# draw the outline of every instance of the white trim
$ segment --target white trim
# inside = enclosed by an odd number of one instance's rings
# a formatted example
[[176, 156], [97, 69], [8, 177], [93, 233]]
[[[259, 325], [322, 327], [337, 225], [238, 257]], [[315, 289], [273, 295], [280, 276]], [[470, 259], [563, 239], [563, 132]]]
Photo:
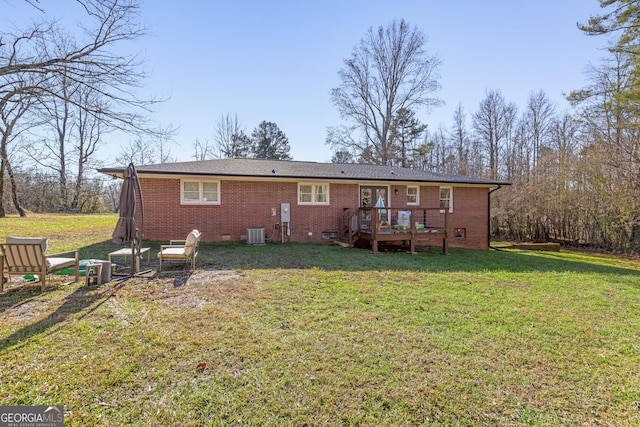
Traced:
[[439, 205], [442, 200], [444, 200], [440, 197], [441, 195], [440, 193], [442, 189], [449, 189], [449, 213], [453, 213], [454, 199], [454, 197], [453, 186], [440, 186], [439, 189], [438, 193]]
[[[298, 205], [322, 205], [322, 206], [330, 204], [330, 184], [327, 182], [316, 182], [306, 181], [304, 182], [298, 182], [297, 189], [297, 201]], [[304, 202], [300, 200], [301, 192], [301, 186], [311, 186], [311, 202]], [[322, 193], [317, 192], [318, 187], [325, 187], [326, 191], [325, 196], [326, 200], [324, 202], [320, 202], [316, 201], [318, 196]]]
[[[180, 179], [180, 205], [220, 205], [221, 193], [221, 188], [220, 181], [216, 180], [196, 179]], [[185, 200], [185, 190], [184, 192], [185, 183], [198, 183], [198, 200], [194, 199]], [[204, 195], [204, 191], [203, 187], [205, 183], [211, 183], [216, 184], [217, 189], [216, 194], [217, 200], [213, 201], [205, 200]]]
[[[407, 185], [406, 190], [406, 198], [407, 196], [406, 204], [410, 206], [420, 205], [420, 186], [418, 185]], [[409, 188], [415, 188], [416, 190], [416, 201], [414, 202], [410, 202], [408, 201], [409, 193]]]

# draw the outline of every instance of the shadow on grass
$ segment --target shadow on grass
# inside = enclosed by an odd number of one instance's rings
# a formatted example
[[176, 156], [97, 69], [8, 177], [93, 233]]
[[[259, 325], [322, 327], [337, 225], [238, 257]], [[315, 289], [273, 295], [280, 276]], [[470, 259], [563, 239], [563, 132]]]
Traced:
[[[447, 271], [572, 272], [606, 274], [620, 274], [640, 277], [640, 261], [635, 262], [636, 268], [617, 265], [610, 258], [568, 251], [555, 252], [509, 250], [478, 250], [450, 248], [448, 255], [443, 255], [439, 246], [419, 248], [418, 254], [410, 254], [404, 251], [394, 251], [374, 253], [367, 249], [341, 246], [330, 244], [290, 243], [270, 243], [260, 246], [251, 246], [239, 243], [201, 243], [197, 262], [198, 268], [207, 267], [230, 269], [268, 269], [272, 268], [295, 269], [319, 268], [325, 270], [357, 271], [406, 270], [441, 272]], [[84, 259], [108, 259], [108, 253], [125, 247], [108, 240], [95, 244], [80, 248], [80, 256]], [[143, 241], [143, 247], [150, 247], [150, 268], [157, 269], [158, 265], [157, 253], [162, 242]], [[119, 267], [130, 268], [131, 258], [125, 264], [122, 258], [114, 258], [114, 263], [118, 263]], [[141, 261], [142, 269], [146, 268], [147, 257]], [[180, 269], [184, 267], [176, 264], [174, 268]]]
[[[83, 312], [82, 317], [86, 316], [98, 308], [116, 293], [125, 284], [121, 282], [101, 292], [81, 286], [71, 293], [65, 296], [63, 302], [52, 312], [47, 317], [24, 326], [0, 341], [0, 351], [7, 349], [28, 341], [32, 337], [46, 333], [53, 327], [63, 322], [72, 314]], [[0, 296], [0, 312], [4, 312], [10, 308], [19, 308], [35, 298], [36, 293], [31, 290], [37, 287], [24, 287], [9, 291], [7, 295]], [[11, 301], [19, 300], [17, 304], [8, 305]], [[39, 291], [37, 295], [43, 295]], [[41, 289], [38, 284], [37, 290]]]
[[[64, 303], [46, 319], [28, 327], [33, 329], [33, 334], [39, 333], [48, 327], [56, 323], [55, 319], [64, 320], [68, 314], [78, 312], [91, 305], [98, 299], [103, 298], [102, 293], [88, 292], [87, 288], [81, 286], [71, 294], [67, 296]], [[0, 314], [10, 308], [18, 308], [43, 295], [40, 288], [39, 282], [24, 282], [15, 287], [5, 288], [5, 292], [0, 293]], [[107, 260], [109, 253], [125, 247], [125, 245], [118, 245], [108, 240], [91, 245], [79, 248], [81, 260], [92, 259]], [[118, 268], [125, 273], [125, 279], [131, 271], [132, 261], [129, 257], [125, 263], [122, 257], [113, 260], [118, 264]], [[47, 286], [59, 287], [67, 276], [61, 276], [54, 274], [52, 280], [47, 279]], [[175, 287], [184, 285], [189, 276], [180, 275], [175, 280]], [[157, 262], [155, 263], [152, 255], [150, 266], [146, 265], [147, 260], [145, 256], [140, 268], [157, 268]], [[152, 252], [159, 247], [160, 243], [156, 244], [152, 242], [143, 242], [145, 247], [150, 247]], [[6, 339], [0, 342], [0, 350], [8, 346]], [[12, 277], [10, 283], [19, 279]], [[81, 273], [80, 282], [85, 281]], [[43, 294], [47, 295], [48, 290]]]
[[640, 278], [640, 263], [636, 262], [637, 268], [614, 265], [615, 261], [605, 257], [587, 256], [566, 251], [559, 252], [543, 252], [508, 250], [474, 250], [451, 248], [448, 255], [442, 255], [440, 247], [422, 247], [416, 255], [403, 252], [389, 252], [373, 253], [368, 250], [334, 245], [307, 244], [301, 243], [269, 244], [262, 246], [249, 246], [240, 244], [204, 243], [201, 247], [198, 264], [227, 269], [301, 269], [318, 268], [323, 270], [360, 271], [431, 271], [435, 272], [452, 271], [470, 272], [487, 271], [528, 272], [568, 272], [625, 275]]

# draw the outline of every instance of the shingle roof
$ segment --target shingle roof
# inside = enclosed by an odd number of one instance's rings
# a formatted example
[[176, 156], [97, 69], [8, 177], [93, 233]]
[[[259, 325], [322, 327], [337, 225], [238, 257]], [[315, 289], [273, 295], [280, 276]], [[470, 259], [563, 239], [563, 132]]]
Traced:
[[[503, 185], [509, 185], [508, 182], [459, 175], [436, 173], [392, 166], [357, 164], [323, 163], [300, 161], [289, 161], [250, 159], [217, 159], [210, 160], [135, 166], [140, 177], [146, 174], [209, 176], [222, 177], [226, 176], [235, 177], [312, 179], [346, 180], [351, 181], [390, 181], [427, 182], [461, 184], [478, 184], [490, 186]], [[118, 176], [122, 175], [125, 167], [120, 168], [100, 168], [97, 172]]]

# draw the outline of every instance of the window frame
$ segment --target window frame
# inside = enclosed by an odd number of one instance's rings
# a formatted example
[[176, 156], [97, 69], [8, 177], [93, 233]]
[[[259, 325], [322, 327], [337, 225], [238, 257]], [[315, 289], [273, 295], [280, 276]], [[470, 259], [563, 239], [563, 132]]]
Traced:
[[[220, 205], [221, 195], [220, 181], [218, 180], [187, 179], [180, 179], [180, 201], [181, 205]], [[198, 200], [193, 199], [185, 200], [185, 183], [198, 183]], [[217, 200], [213, 201], [204, 200], [204, 184], [216, 184], [216, 192]]]
[[[327, 182], [298, 182], [298, 187], [297, 192], [298, 196], [297, 199], [298, 205], [317, 206], [325, 206], [330, 204], [330, 184]], [[311, 195], [311, 202], [301, 201], [301, 186], [311, 186], [311, 193], [304, 193]], [[317, 187], [324, 187], [326, 191], [324, 192], [326, 199], [324, 202], [318, 202], [317, 199], [318, 195], [324, 194], [321, 192], [317, 192]]]
[[[406, 203], [407, 205], [416, 206], [420, 204], [420, 186], [416, 185], [408, 185], [406, 188]], [[416, 190], [415, 197], [415, 202], [410, 202], [409, 199], [410, 194], [409, 193], [409, 189], [414, 189]]]
[[[453, 187], [451, 186], [440, 186], [439, 189], [439, 204], [442, 211], [443, 211], [447, 208], [442, 207], [442, 204], [443, 200], [448, 200], [449, 204], [449, 205], [448, 209], [449, 213], [453, 213], [453, 207], [454, 203], [453, 202], [454, 198], [453, 191]], [[442, 190], [444, 189], [448, 189], [449, 191], [449, 198], [447, 199], [443, 199], [442, 196]]]

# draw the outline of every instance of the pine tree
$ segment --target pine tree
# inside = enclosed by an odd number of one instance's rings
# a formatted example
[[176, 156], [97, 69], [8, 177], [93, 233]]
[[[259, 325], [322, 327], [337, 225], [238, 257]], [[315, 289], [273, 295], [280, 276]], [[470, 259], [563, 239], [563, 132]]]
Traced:
[[275, 123], [264, 121], [251, 133], [252, 151], [253, 157], [259, 159], [292, 160], [290, 153], [290, 148], [288, 139]]

